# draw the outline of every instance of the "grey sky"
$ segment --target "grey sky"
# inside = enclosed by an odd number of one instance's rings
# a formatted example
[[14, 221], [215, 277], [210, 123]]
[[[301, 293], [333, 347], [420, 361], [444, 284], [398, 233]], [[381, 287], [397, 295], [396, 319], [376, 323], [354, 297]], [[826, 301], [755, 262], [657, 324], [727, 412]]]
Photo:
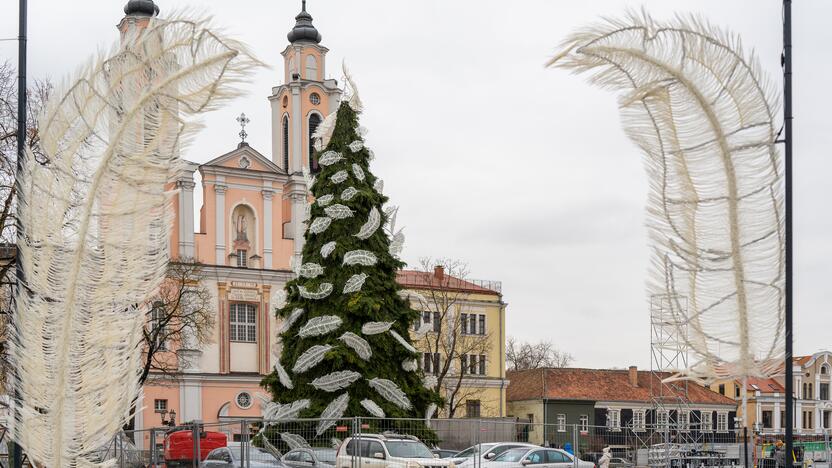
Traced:
[[[377, 156], [371, 169], [385, 180], [385, 191], [400, 208], [399, 222], [406, 227], [405, 260], [414, 265], [420, 256], [448, 256], [468, 260], [473, 277], [501, 280], [508, 307], [508, 334], [529, 340], [550, 339], [577, 358], [576, 365], [594, 367], [649, 365], [649, 327], [644, 287], [648, 258], [643, 208], [647, 187], [639, 153], [621, 131], [615, 96], [586, 84], [582, 78], [541, 66], [566, 34], [604, 14], [614, 16], [643, 5], [659, 20], [677, 13], [703, 13], [714, 23], [741, 34], [745, 45], [758, 51], [766, 71], [780, 83], [781, 11], [778, 0], [617, 1], [375, 0], [310, 0], [309, 9], [329, 51], [328, 74], [340, 80], [340, 61], [345, 58], [357, 80], [366, 108], [361, 121], [370, 131], [367, 139]], [[803, 0], [794, 5], [796, 149], [796, 352], [809, 353], [831, 346], [829, 305], [832, 294], [832, 245], [828, 242], [831, 225], [828, 204], [832, 199], [829, 110], [832, 106], [832, 54], [831, 1]], [[202, 163], [235, 147], [239, 130], [233, 118], [243, 110], [252, 119], [247, 129], [252, 146], [270, 157], [267, 95], [283, 74], [281, 52], [301, 2], [293, 0], [187, 1], [157, 0], [164, 14], [185, 6], [202, 8], [215, 15], [218, 22], [247, 42], [258, 56], [274, 68], [260, 72], [247, 88], [251, 95], [206, 118], [206, 128], [185, 157]], [[84, 2], [49, 0], [30, 3], [30, 77], [60, 80], [90, 55], [117, 40], [115, 28], [126, 0], [88, 0]], [[0, 38], [17, 36], [16, 2], [6, 0], [0, 20]], [[16, 42], [0, 42], [0, 58], [16, 61]]]

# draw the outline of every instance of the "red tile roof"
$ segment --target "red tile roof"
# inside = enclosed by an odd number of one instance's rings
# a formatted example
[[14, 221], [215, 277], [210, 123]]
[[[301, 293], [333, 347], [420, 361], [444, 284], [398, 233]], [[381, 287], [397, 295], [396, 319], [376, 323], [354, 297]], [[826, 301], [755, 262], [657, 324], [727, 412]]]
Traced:
[[411, 289], [437, 289], [484, 294], [499, 295], [499, 292], [482, 287], [472, 282], [461, 279], [447, 274], [437, 277], [435, 273], [413, 270], [401, 270], [397, 272], [397, 281], [401, 286]]
[[[631, 386], [629, 379], [629, 370], [566, 368], [550, 368], [507, 372], [507, 378], [510, 382], [507, 391], [507, 401], [543, 399], [545, 386], [545, 398], [562, 400], [651, 402], [651, 382], [654, 389], [659, 389], [660, 378], [649, 371], [637, 371], [638, 386]], [[736, 406], [735, 401], [692, 382], [687, 385], [687, 396], [690, 403]], [[667, 383], [664, 390], [665, 395], [672, 393], [683, 396], [684, 382]]]
[[[784, 393], [785, 391], [784, 387], [776, 380], [772, 378], [747, 378], [747, 390], [754, 391], [759, 390], [763, 393]], [[741, 380], [737, 380], [736, 383], [742, 385]]]

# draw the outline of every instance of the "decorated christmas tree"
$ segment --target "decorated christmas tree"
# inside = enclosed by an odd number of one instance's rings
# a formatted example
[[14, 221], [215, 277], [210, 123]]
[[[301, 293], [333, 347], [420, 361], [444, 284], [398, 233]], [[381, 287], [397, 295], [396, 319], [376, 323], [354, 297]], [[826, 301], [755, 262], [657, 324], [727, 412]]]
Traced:
[[322, 149], [317, 154], [320, 171], [314, 181], [309, 181], [314, 199], [310, 207], [302, 258], [293, 263], [297, 278], [287, 283], [283, 298], [277, 298], [277, 314], [282, 320], [278, 338], [281, 351], [279, 363], [263, 383], [275, 400], [264, 408], [264, 419], [278, 421], [300, 418], [321, 418], [314, 430], [315, 437], [327, 437], [337, 418], [360, 416], [379, 418], [430, 418], [442, 402], [435, 388], [435, 380], [424, 376], [418, 366], [418, 353], [411, 343], [409, 328], [420, 315], [410, 307], [409, 295], [396, 283], [396, 272], [405, 265], [397, 257], [403, 242], [402, 234], [394, 231], [395, 209], [384, 206], [388, 199], [381, 193], [383, 183], [368, 170], [372, 153], [363, 143], [364, 130], [358, 126], [359, 100], [356, 96], [341, 103], [336, 113], [322, 123]]

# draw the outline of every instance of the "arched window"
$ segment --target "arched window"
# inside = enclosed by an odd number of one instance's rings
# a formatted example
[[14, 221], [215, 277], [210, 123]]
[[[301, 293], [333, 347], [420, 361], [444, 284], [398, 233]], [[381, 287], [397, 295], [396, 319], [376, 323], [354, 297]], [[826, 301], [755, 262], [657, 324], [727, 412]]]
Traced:
[[313, 80], [318, 81], [317, 66], [317, 61], [316, 57], [312, 55], [308, 55], [306, 59], [306, 71], [305, 76], [307, 80]]
[[313, 136], [316, 130], [321, 123], [321, 119], [319, 115], [314, 113], [309, 116], [308, 128], [309, 126], [309, 135], [308, 158], [310, 172], [315, 173], [320, 170], [315, 157], [314, 142]]
[[284, 116], [282, 128], [283, 148], [283, 166], [287, 173], [289, 172], [289, 120], [288, 116]]

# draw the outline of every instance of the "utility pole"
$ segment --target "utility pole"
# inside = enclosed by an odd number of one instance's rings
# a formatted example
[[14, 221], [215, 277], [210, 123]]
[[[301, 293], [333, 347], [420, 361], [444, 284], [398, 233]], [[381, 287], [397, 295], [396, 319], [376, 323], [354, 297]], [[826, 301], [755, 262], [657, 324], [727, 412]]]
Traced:
[[784, 138], [785, 150], [784, 168], [785, 190], [785, 338], [785, 419], [785, 439], [786, 453], [784, 458], [786, 468], [791, 468], [793, 461], [794, 392], [793, 385], [793, 220], [792, 187], [792, 162], [793, 140], [792, 125], [793, 121], [792, 108], [791, 15], [791, 0], [783, 0], [783, 53], [782, 60], [784, 79], [784, 118], [785, 134]]

